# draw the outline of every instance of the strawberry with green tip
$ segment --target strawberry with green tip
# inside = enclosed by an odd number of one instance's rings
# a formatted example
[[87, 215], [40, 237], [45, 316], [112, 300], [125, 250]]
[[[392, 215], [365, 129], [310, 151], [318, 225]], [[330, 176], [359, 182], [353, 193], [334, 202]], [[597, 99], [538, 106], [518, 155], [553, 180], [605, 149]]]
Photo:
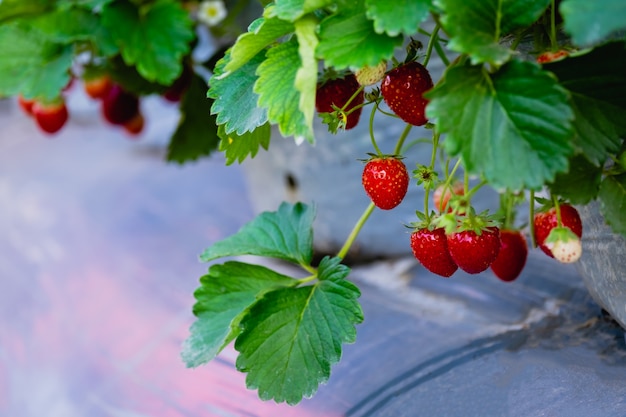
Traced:
[[554, 258], [561, 263], [573, 263], [579, 260], [582, 254], [582, 247], [580, 239], [569, 227], [555, 227], [550, 232], [544, 243], [550, 250]]
[[[550, 257], [554, 257], [553, 252], [550, 247], [546, 244], [546, 240], [553, 229], [559, 225], [555, 206], [549, 209], [536, 213], [533, 220], [533, 224], [536, 243], [543, 252]], [[561, 218], [561, 226], [570, 229], [580, 240], [583, 231], [582, 222], [578, 210], [569, 204], [565, 203], [559, 205], [559, 209]]]
[[431, 230], [427, 227], [422, 226], [417, 228], [411, 233], [410, 240], [410, 244], [415, 258], [429, 271], [443, 277], [450, 277], [457, 271], [458, 267], [450, 255], [445, 232], [443, 228], [435, 228]]
[[403, 162], [395, 156], [384, 155], [382, 156], [374, 156], [367, 161], [362, 176], [362, 184], [367, 194], [375, 205], [379, 208], [385, 210], [389, 210], [394, 208], [400, 204], [404, 198], [408, 190], [409, 178], [408, 172]]
[[391, 110], [405, 122], [417, 126], [421, 126], [427, 123], [427, 119], [424, 111], [429, 101], [422, 95], [433, 87], [433, 82], [427, 69], [420, 63], [413, 61], [401, 65], [389, 71], [381, 82], [381, 95]]
[[496, 258], [493, 262], [490, 267], [495, 276], [505, 282], [511, 282], [518, 278], [522, 271], [527, 261], [528, 249], [527, 241], [520, 230], [504, 229], [500, 231], [500, 240], [501, 244], [499, 252]]

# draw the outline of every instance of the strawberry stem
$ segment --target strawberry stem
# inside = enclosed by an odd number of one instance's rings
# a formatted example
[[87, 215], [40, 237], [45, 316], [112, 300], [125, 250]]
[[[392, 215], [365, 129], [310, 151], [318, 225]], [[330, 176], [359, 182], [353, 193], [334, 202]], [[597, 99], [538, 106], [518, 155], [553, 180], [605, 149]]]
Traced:
[[376, 142], [374, 135], [374, 118], [377, 108], [378, 110], [378, 105], [376, 104], [377, 105], [372, 108], [372, 111], [370, 115], [369, 124], [369, 129], [370, 137], [372, 145], [376, 152], [377, 156], [382, 156], [383, 154]]
[[437, 41], [438, 37], [438, 32], [440, 29], [440, 25], [438, 22], [430, 36], [427, 47], [426, 55], [423, 62], [423, 66], [425, 67], [427, 66], [431, 56], [434, 45]]
[[530, 201], [529, 208], [529, 214], [530, 234], [530, 238], [532, 247], [535, 248], [537, 247], [535, 231], [534, 223], [535, 209], [535, 194], [534, 190], [530, 190], [530, 194], [529, 197]]
[[555, 195], [552, 195], [553, 204], [554, 204], [557, 221], [557, 227], [562, 227], [561, 211], [558, 199]]
[[555, 0], [551, 0], [551, 4], [550, 27], [550, 35], [551, 47], [553, 51], [557, 51], [558, 49], [557, 37], [556, 30], [556, 4]]
[[360, 231], [375, 208], [374, 202], [371, 202], [364, 211], [351, 231], [349, 235], [344, 244], [336, 256], [341, 259], [345, 258], [346, 255], [354, 242]]
[[393, 155], [399, 155], [403, 146], [403, 145], [411, 130], [413, 126], [412, 125], [407, 123], [404, 130], [403, 131], [397, 142], [393, 152]]

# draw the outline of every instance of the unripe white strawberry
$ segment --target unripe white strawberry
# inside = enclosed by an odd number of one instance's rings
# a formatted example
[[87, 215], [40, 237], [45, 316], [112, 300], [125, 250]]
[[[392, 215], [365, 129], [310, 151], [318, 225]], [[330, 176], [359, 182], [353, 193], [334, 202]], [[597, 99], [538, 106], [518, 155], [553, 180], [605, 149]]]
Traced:
[[582, 247], [580, 238], [568, 227], [555, 227], [550, 233], [546, 239], [545, 244], [551, 252], [555, 259], [562, 263], [572, 263], [578, 261], [582, 254]]
[[387, 69], [387, 61], [383, 61], [377, 65], [373, 67], [369, 66], [365, 66], [355, 72], [355, 75], [358, 83], [362, 86], [367, 86], [375, 84], [382, 80]]

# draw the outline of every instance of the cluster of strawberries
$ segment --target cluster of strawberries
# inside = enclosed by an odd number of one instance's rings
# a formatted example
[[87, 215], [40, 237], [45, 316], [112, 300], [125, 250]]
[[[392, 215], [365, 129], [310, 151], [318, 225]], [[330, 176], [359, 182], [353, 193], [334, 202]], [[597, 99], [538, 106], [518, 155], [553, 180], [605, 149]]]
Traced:
[[[427, 193], [434, 188], [433, 198], [438, 213], [417, 213], [420, 220], [411, 225], [410, 243], [414, 256], [427, 270], [444, 277], [450, 277], [459, 269], [471, 274], [478, 274], [490, 268], [497, 277], [508, 282], [517, 279], [526, 264], [528, 249], [527, 240], [521, 230], [510, 227], [501, 228], [495, 218], [484, 213], [476, 214], [472, 208], [464, 184], [449, 181], [436, 187], [431, 166], [431, 171], [414, 171], [414, 177], [426, 184]], [[347, 130], [353, 128], [358, 122], [366, 98], [362, 87], [381, 82], [379, 94], [393, 113], [405, 122], [415, 126], [424, 126], [428, 121], [424, 112], [428, 101], [423, 95], [434, 86], [427, 68], [415, 61], [409, 61], [401, 64], [387, 72], [387, 63], [321, 81], [316, 93], [316, 108], [332, 129], [333, 123]], [[554, 202], [545, 207], [534, 216], [532, 227], [533, 242], [547, 255], [565, 263], [574, 262], [581, 256], [582, 223], [576, 209], [569, 204]], [[400, 155], [383, 155], [373, 142], [378, 152], [366, 160], [362, 176], [363, 187], [375, 206], [388, 211], [399, 205], [407, 193], [410, 177]], [[378, 106], [378, 91], [369, 97]], [[455, 203], [448, 205], [450, 198], [455, 198]]]

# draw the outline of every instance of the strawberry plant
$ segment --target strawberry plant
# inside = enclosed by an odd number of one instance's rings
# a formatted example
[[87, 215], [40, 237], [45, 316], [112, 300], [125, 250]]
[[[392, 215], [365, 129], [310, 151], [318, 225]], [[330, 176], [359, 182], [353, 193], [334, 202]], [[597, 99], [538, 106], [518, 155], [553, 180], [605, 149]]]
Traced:
[[[139, 107], [141, 96], [160, 95], [177, 104], [182, 119], [169, 144], [167, 160], [182, 163], [222, 151], [227, 165], [254, 157], [262, 148], [271, 152], [272, 130], [305, 146], [316, 142], [316, 129], [328, 129], [347, 141], [356, 124], [368, 124], [372, 148], [363, 176], [364, 192], [372, 199], [337, 253], [314, 255], [314, 205], [290, 202], [258, 215], [236, 233], [208, 247], [200, 260], [212, 263], [195, 293], [194, 321], [181, 356], [193, 368], [214, 359], [225, 346], [234, 343], [237, 369], [247, 374], [246, 382], [262, 399], [297, 404], [330, 378], [331, 366], [340, 360], [343, 344], [356, 341], [356, 327], [363, 319], [357, 286], [349, 280], [350, 269], [344, 261], [357, 235], [377, 208], [391, 210], [403, 199], [408, 187], [422, 187], [424, 197], [403, 239], [425, 269], [451, 279], [462, 271], [472, 274], [494, 274], [503, 281], [512, 281], [522, 274], [529, 246], [540, 248], [563, 263], [577, 260], [581, 253], [582, 224], [571, 221], [571, 208], [598, 200], [605, 220], [615, 233], [626, 235], [626, 15], [623, 1], [544, 0], [512, 1], [419, 0], [393, 3], [381, 0], [174, 1], [170, 0], [2, 0], [0, 10], [0, 96], [18, 96], [25, 111], [34, 111], [35, 103], [58, 100], [71, 79], [82, 79], [90, 94], [102, 101], [105, 118], [134, 134], [142, 130], [144, 121]], [[263, 265], [237, 260], [242, 254], [277, 259], [295, 266], [300, 273], [291, 277]], [[488, 186], [501, 194], [501, 208], [477, 214], [474, 201], [479, 190]], [[204, 29], [219, 45], [206, 60], [193, 53]], [[376, 126], [386, 117], [404, 121], [407, 127], [395, 138]], [[412, 160], [404, 156], [412, 146], [428, 146], [429, 160]], [[430, 74], [433, 61], [444, 65], [444, 74]], [[429, 138], [415, 135], [413, 126], [422, 126]], [[355, 164], [367, 159], [368, 155], [354, 155]], [[529, 218], [514, 215], [527, 207]], [[329, 84], [328, 73], [343, 84]]]

